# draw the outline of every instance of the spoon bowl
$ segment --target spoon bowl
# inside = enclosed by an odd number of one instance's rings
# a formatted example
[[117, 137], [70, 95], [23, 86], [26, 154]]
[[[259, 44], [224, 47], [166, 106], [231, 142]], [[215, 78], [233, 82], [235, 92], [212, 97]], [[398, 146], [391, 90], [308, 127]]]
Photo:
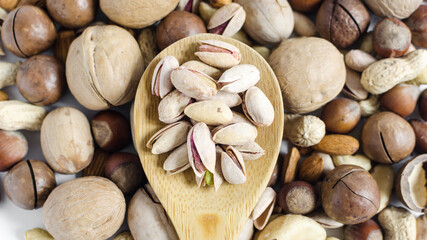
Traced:
[[[243, 226], [266, 187], [276, 163], [282, 140], [284, 117], [284, 112], [281, 91], [274, 73], [268, 64], [258, 53], [248, 46], [236, 40], [218, 35], [206, 34], [200, 34], [183, 39], [171, 45], [158, 54], [149, 65], [145, 71], [138, 86], [133, 109], [133, 124], [134, 143], [142, 163], [143, 168], [148, 179], [170, 218], [177, 232], [180, 239], [193, 240], [208, 239], [212, 240], [237, 239]], [[166, 125], [159, 121], [157, 108], [161, 98], [151, 95], [151, 81], [154, 70], [158, 62], [167, 55], [175, 56], [181, 64], [190, 60], [198, 60], [194, 54], [198, 49], [200, 40], [206, 40], [213, 39], [230, 43], [239, 48], [242, 56], [241, 64], [246, 63], [254, 65], [260, 70], [261, 78], [257, 85], [266, 95], [273, 105], [275, 112], [275, 118], [273, 124], [265, 128], [258, 127], [258, 135], [256, 142], [265, 149], [265, 155], [257, 160], [246, 161], [247, 182], [239, 185], [232, 185], [224, 182], [217, 192], [213, 187], [198, 188], [191, 168], [175, 175], [167, 176], [162, 166], [168, 154], [153, 155], [146, 145], [151, 136]]]

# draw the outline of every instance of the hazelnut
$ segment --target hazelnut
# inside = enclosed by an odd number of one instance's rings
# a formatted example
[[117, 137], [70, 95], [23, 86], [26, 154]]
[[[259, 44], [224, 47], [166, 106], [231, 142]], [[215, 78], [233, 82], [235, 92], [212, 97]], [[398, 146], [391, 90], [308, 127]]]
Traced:
[[120, 113], [115, 111], [108, 110], [97, 113], [92, 119], [91, 123], [93, 135], [96, 142], [100, 148], [106, 151], [113, 152], [117, 151], [127, 146], [131, 141], [131, 136], [130, 123], [128, 119]]
[[320, 5], [322, 1], [323, 0], [290, 0], [289, 2], [292, 7], [292, 9], [302, 12], [308, 13], [309, 12], [313, 12], [317, 10]]
[[385, 93], [380, 97], [380, 103], [382, 107], [399, 115], [405, 117], [411, 114], [414, 110], [416, 106], [417, 100], [420, 92], [418, 86], [414, 85], [403, 84], [399, 84], [394, 87]]
[[427, 153], [427, 123], [419, 120], [410, 120], [409, 122], [414, 130], [416, 138], [416, 148], [418, 152], [423, 153]]
[[114, 182], [124, 194], [132, 194], [140, 187], [141, 187], [144, 181], [144, 174], [141, 163], [139, 159], [135, 154], [121, 152], [113, 154], [109, 157], [105, 163], [105, 176]]
[[354, 225], [349, 225], [345, 227], [344, 234], [344, 239], [347, 240], [382, 240], [383, 238], [382, 232], [381, 229], [378, 224], [374, 221], [370, 219], [370, 220]]
[[357, 41], [367, 29], [370, 21], [370, 16], [368, 11], [360, 0], [325, 0], [322, 4], [317, 14], [316, 21], [316, 27], [320, 36], [330, 41], [339, 48], [347, 48]]
[[427, 89], [425, 89], [421, 94], [419, 100], [419, 108], [420, 116], [424, 119], [422, 120], [427, 121]]
[[393, 18], [386, 18], [378, 22], [373, 31], [373, 46], [376, 53], [382, 57], [386, 58], [393, 57], [399, 57], [405, 54], [408, 50], [411, 43], [411, 31], [404, 23], [397, 19]]
[[58, 101], [63, 94], [66, 88], [66, 84], [64, 68], [54, 57], [46, 55], [36, 55], [26, 60], [20, 67], [17, 74], [16, 81], [18, 89], [25, 99], [26, 99], [31, 103], [40, 106], [50, 105]]
[[316, 196], [314, 187], [310, 184], [306, 182], [302, 181], [297, 181], [286, 184], [282, 187], [279, 193], [277, 201], [279, 205], [283, 208], [286, 213], [301, 214], [306, 214], [314, 210], [316, 206]]
[[201, 33], [206, 33], [206, 27], [204, 23], [201, 18], [194, 14], [184, 11], [173, 11], [164, 19], [160, 23], [157, 28], [156, 34], [156, 38], [157, 44], [160, 50], [164, 49], [171, 44], [183, 38], [193, 35]]
[[375, 215], [380, 205], [380, 193], [376, 181], [367, 171], [360, 167], [352, 165], [341, 165], [328, 173], [323, 181], [321, 189], [321, 202], [326, 214], [333, 219], [344, 224], [357, 224], [366, 221]]
[[426, 48], [427, 46], [427, 5], [420, 5], [418, 9], [412, 14], [406, 22], [407, 26], [410, 28], [412, 35], [412, 43], [417, 46], [420, 47]]
[[391, 164], [399, 162], [410, 154], [413, 150], [415, 146], [415, 134], [410, 124], [403, 118], [391, 112], [381, 112], [371, 116], [364, 125], [361, 134], [361, 144], [364, 152], [369, 159], [380, 163]]
[[53, 172], [46, 163], [38, 160], [28, 160], [20, 162], [11, 169], [4, 178], [4, 188], [7, 195], [12, 202], [18, 206], [25, 209], [34, 209], [42, 207], [48, 196], [56, 185], [55, 176]]
[[90, 23], [94, 19], [97, 5], [94, 0], [46, 0], [47, 9], [50, 15], [57, 22], [64, 27], [69, 28], [76, 28], [84, 26]]
[[28, 143], [24, 135], [20, 132], [12, 131], [0, 130], [0, 171], [5, 171], [9, 169], [13, 165], [24, 158], [28, 151]]
[[338, 133], [347, 133], [351, 131], [356, 126], [360, 119], [361, 115], [361, 110], [359, 105], [356, 101], [344, 98], [339, 98], [334, 100], [333, 100], [326, 105], [322, 111], [321, 115], [321, 119], [325, 122], [326, 130], [331, 132]]
[[409, 208], [414, 211], [420, 212], [426, 208], [427, 196], [426, 186], [427, 182], [427, 154], [423, 154], [418, 156], [411, 160], [405, 163], [400, 169], [397, 175], [395, 183], [395, 187], [397, 195], [401, 201], [403, 203]]
[[76, 35], [74, 31], [72, 30], [63, 30], [58, 32], [58, 36], [53, 49], [55, 58], [62, 64], [64, 65], [65, 64], [68, 53], [69, 48], [73, 40], [75, 39]]
[[24, 5], [24, 6], [17, 8], [8, 14], [2, 26], [1, 34], [3, 43], [6, 48], [14, 54], [20, 57], [27, 57], [32, 56], [44, 51], [54, 44], [56, 36], [56, 30], [54, 24], [45, 12], [41, 9], [37, 7], [29, 5]]

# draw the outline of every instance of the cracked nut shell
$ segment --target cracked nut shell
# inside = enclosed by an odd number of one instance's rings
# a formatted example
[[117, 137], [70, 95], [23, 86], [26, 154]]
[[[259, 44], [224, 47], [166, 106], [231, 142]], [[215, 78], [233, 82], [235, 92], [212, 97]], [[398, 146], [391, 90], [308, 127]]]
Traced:
[[56, 37], [56, 30], [54, 24], [46, 13], [41, 9], [37, 7], [29, 5], [25, 5], [16, 9], [9, 13], [7, 17], [4, 20], [1, 33], [3, 45], [14, 54], [20, 57], [29, 57], [44, 51], [54, 44]]
[[357, 41], [367, 29], [370, 21], [370, 16], [368, 11], [360, 0], [325, 0], [321, 6], [317, 14], [316, 21], [316, 27], [321, 37], [322, 37], [330, 41], [339, 48], [347, 48]]
[[328, 173], [323, 181], [321, 191], [321, 202], [326, 214], [333, 219], [344, 224], [357, 224], [366, 221], [375, 215], [380, 205], [380, 194], [378, 186], [374, 178], [367, 171], [360, 167], [352, 165], [341, 165]]
[[414, 131], [409, 123], [404, 119], [396, 114], [389, 112], [381, 112], [371, 116], [364, 125], [361, 134], [361, 145], [364, 152], [368, 158], [380, 163], [391, 164], [399, 162], [410, 154], [415, 147], [416, 139]]

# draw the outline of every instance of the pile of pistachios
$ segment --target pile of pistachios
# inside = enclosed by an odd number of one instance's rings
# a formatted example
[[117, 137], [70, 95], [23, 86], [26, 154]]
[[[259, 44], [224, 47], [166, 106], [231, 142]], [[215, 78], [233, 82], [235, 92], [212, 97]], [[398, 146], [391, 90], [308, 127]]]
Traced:
[[[201, 61], [195, 60], [183, 63], [180, 67], [178, 60], [173, 56], [167, 56], [161, 59], [154, 71], [152, 79], [152, 94], [162, 98], [158, 107], [159, 120], [168, 125], [161, 129], [151, 137], [147, 144], [153, 154], [161, 154], [171, 152], [162, 166], [169, 176], [192, 168], [198, 186], [214, 186], [216, 191], [225, 180], [231, 184], [243, 184], [246, 180], [245, 160], [255, 160], [264, 155], [264, 149], [255, 142], [258, 133], [256, 127], [268, 127], [274, 120], [274, 108], [265, 94], [256, 85], [261, 78], [260, 73], [256, 66], [248, 64], [239, 64], [241, 60], [240, 49], [230, 44], [216, 40], [202, 40], [198, 50], [195, 54]], [[230, 109], [241, 106], [244, 115]]]

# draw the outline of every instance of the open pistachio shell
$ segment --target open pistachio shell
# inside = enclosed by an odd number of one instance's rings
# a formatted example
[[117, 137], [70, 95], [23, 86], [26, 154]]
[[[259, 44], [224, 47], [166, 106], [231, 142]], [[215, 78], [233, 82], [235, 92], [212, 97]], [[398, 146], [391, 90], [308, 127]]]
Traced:
[[219, 34], [224, 36], [231, 37], [235, 34], [242, 28], [246, 18], [246, 14], [242, 6], [236, 3], [230, 3], [225, 5], [217, 10], [212, 16], [207, 27], [210, 33]]
[[184, 63], [182, 66], [197, 70], [198, 71], [202, 72], [214, 79], [219, 79], [222, 74], [222, 72], [218, 69], [207, 64], [201, 61], [196, 60], [192, 60]]
[[184, 117], [184, 110], [192, 101], [192, 99], [184, 94], [178, 91], [179, 90], [174, 90], [161, 100], [158, 107], [159, 120], [165, 123], [172, 123], [178, 121]]
[[245, 114], [251, 122], [257, 126], [263, 127], [271, 125], [274, 120], [274, 109], [271, 103], [267, 97], [259, 88], [254, 86], [248, 89], [245, 94], [243, 100], [243, 109]]
[[215, 125], [226, 124], [231, 122], [233, 116], [231, 111], [229, 107], [225, 103], [220, 101], [208, 100], [209, 101], [204, 101], [193, 103], [189, 105], [185, 108], [184, 113], [190, 118], [199, 122], [203, 122], [209, 125]]
[[171, 75], [171, 79], [173, 86], [181, 92], [190, 97], [199, 100], [206, 100], [210, 98], [217, 93], [217, 84], [215, 80], [209, 76], [204, 73], [197, 70], [182, 66], [172, 71]]
[[164, 170], [167, 172], [167, 175], [174, 175], [174, 174], [182, 172], [191, 167], [188, 158], [187, 143], [184, 143], [184, 144], [174, 150], [166, 159], [163, 165]]
[[186, 138], [190, 129], [191, 129], [191, 124], [185, 121], [181, 121], [168, 125], [161, 129], [150, 138], [146, 146], [151, 149], [152, 154], [161, 154], [172, 150], [178, 146], [186, 142]]
[[221, 158], [221, 167], [224, 177], [225, 180], [231, 184], [241, 184], [245, 182], [246, 180], [246, 174], [245, 165], [243, 159], [243, 158], [240, 153], [231, 146], [228, 146], [225, 152], [222, 153]]
[[197, 177], [203, 177], [206, 171], [215, 172], [216, 156], [215, 143], [212, 141], [211, 136], [209, 129], [205, 123], [201, 122], [194, 125], [191, 129], [188, 134], [187, 141], [187, 148], [190, 165], [195, 173]]
[[271, 187], [267, 187], [253, 210], [249, 218], [253, 220], [254, 220], [254, 226], [259, 230], [261, 230], [266, 226], [269, 219], [273, 211], [274, 206], [275, 204], [276, 196], [276, 192]]
[[202, 61], [214, 67], [223, 68], [229, 68], [237, 65], [240, 63], [241, 57], [240, 50], [236, 47], [230, 44], [217, 40], [201, 40], [201, 46], [199, 47], [199, 51], [194, 54]]
[[241, 145], [237, 145], [233, 146], [235, 149], [239, 151], [242, 155], [244, 160], [255, 160], [261, 157], [265, 154], [265, 150], [258, 144], [255, 142], [249, 142], [249, 143]]
[[217, 144], [232, 145], [241, 145], [246, 144], [252, 142], [256, 139], [257, 135], [257, 131], [256, 127], [250, 124], [244, 123], [231, 123], [233, 124], [223, 125], [219, 126], [212, 130], [213, 139]]
[[170, 75], [172, 71], [173, 70], [179, 67], [179, 63], [177, 59], [173, 56], [167, 56], [163, 58], [162, 58], [155, 68], [152, 79], [152, 94], [156, 96], [158, 96], [162, 98], [167, 95], [167, 94], [173, 90], [173, 86], [171, 82]]
[[254, 65], [248, 64], [241, 64], [231, 68], [227, 70], [223, 73], [218, 81], [222, 87], [220, 91], [224, 91], [232, 93], [239, 93], [245, 91], [256, 84], [260, 79], [260, 73], [258, 69]]

